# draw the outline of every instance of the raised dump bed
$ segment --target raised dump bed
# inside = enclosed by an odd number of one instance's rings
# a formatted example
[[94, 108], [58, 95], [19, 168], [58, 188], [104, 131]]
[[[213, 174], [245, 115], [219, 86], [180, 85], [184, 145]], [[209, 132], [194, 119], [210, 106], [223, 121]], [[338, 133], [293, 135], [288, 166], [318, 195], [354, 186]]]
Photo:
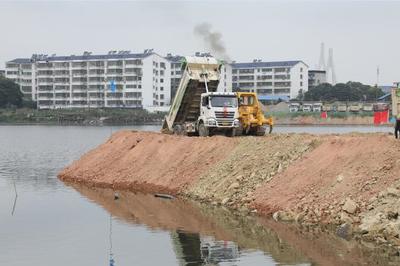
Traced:
[[207, 136], [218, 130], [225, 131], [231, 135], [234, 135], [234, 130], [238, 125], [238, 120], [237, 99], [235, 93], [221, 92], [216, 92], [219, 84], [221, 64], [214, 57], [185, 57], [182, 63], [182, 68], [183, 74], [175, 97], [168, 114], [165, 118], [162, 129], [163, 133], [172, 133], [180, 135], [193, 135], [198, 134], [201, 136]]

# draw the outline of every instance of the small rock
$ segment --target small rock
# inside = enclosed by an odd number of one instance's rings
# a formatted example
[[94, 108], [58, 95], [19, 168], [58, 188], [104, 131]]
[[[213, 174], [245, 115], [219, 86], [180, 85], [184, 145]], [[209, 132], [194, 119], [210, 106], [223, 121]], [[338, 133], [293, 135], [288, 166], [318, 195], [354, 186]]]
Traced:
[[395, 188], [389, 188], [386, 190], [386, 194], [387, 196], [398, 197], [400, 196], [400, 190], [399, 190]]
[[352, 231], [351, 225], [350, 224], [344, 223], [337, 228], [336, 233], [339, 237], [343, 238], [348, 240], [350, 238]]
[[398, 225], [391, 224], [387, 224], [389, 225], [386, 225], [384, 230], [383, 233], [386, 238], [391, 237], [393, 237], [398, 238], [400, 233], [400, 229]]
[[295, 214], [293, 212], [289, 211], [278, 211], [273, 214], [273, 219], [277, 221], [286, 221], [286, 222], [290, 221], [294, 221], [295, 219]]
[[241, 186], [240, 185], [238, 182], [236, 182], [232, 183], [229, 187], [228, 190], [237, 189]]
[[398, 217], [398, 212], [392, 211], [391, 210], [387, 212], [387, 219], [392, 220], [396, 220]]
[[347, 198], [342, 208], [342, 209], [348, 213], [352, 214], [355, 213], [356, 209], [357, 209], [357, 205], [354, 201], [349, 198]]
[[339, 174], [337, 177], [336, 181], [339, 183], [341, 183], [343, 181], [344, 177], [342, 174]]
[[279, 219], [279, 211], [274, 213], [273, 214], [272, 216], [275, 221], [278, 221]]
[[229, 203], [227, 202], [231, 199], [227, 198], [224, 198], [221, 202], [222, 205], [225, 205], [227, 203]]
[[241, 175], [237, 176], [236, 179], [237, 181], [241, 181], [243, 178], [243, 176]]
[[297, 223], [301, 223], [304, 219], [304, 214], [300, 213], [296, 215], [295, 216], [295, 222]]
[[340, 220], [342, 223], [351, 224], [353, 223], [353, 221], [350, 217], [346, 212], [341, 212], [340, 216]]
[[277, 170], [278, 173], [282, 172], [283, 168], [281, 163], [280, 162]]

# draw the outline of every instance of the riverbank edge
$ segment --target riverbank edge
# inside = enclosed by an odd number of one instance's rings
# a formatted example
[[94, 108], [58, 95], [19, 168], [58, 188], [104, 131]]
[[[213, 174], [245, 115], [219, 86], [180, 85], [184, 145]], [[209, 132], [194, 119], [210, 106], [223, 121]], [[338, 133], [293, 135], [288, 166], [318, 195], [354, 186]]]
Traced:
[[[155, 122], [133, 123], [107, 123], [103, 124], [95, 123], [69, 123], [47, 122], [0, 122], [0, 126], [41, 126], [39, 125], [46, 126], [86, 126], [90, 127], [113, 126], [138, 126], [147, 125], [160, 126], [161, 129], [162, 123], [159, 121], [153, 121]], [[278, 121], [273, 125], [278, 126], [288, 126], [286, 127], [295, 126], [322, 126], [320, 127], [329, 126], [361, 126], [384, 127], [391, 127], [395, 126], [391, 123], [385, 123], [377, 125], [370, 123], [362, 123], [364, 124], [356, 123], [331, 123], [325, 122], [305, 123], [295, 122], [297, 121], [289, 122], [282, 122]]]
[[[110, 188], [117, 190], [122, 190], [137, 191], [149, 193], [165, 193], [180, 197], [214, 205], [220, 205], [236, 211], [270, 217], [272, 216], [275, 220], [284, 222], [299, 224], [300, 226], [311, 227], [331, 228], [340, 236], [344, 238], [352, 238], [368, 245], [372, 243], [380, 247], [389, 248], [393, 250], [393, 254], [398, 255], [400, 250], [398, 245], [389, 241], [382, 242], [381, 236], [373, 236], [369, 238], [362, 237], [366, 234], [361, 230], [356, 230], [348, 219], [349, 214], [338, 222], [333, 220], [317, 220], [312, 217], [309, 219], [304, 215], [295, 212], [291, 209], [277, 209], [276, 206], [269, 206], [271, 211], [266, 211], [268, 208], [268, 203], [263, 207], [253, 203], [247, 204], [232, 205], [227, 201], [217, 201], [213, 198], [196, 194], [190, 192], [190, 185], [181, 190], [176, 187], [164, 186], [148, 180], [142, 182], [132, 181], [125, 178], [120, 179], [116, 178], [109, 182], [103, 182], [90, 178], [84, 178], [66, 174], [64, 169], [58, 176], [62, 181], [67, 182], [83, 184], [87, 186]], [[312, 149], [309, 149], [302, 154], [294, 162], [308, 156]], [[240, 198], [238, 202], [248, 201], [248, 198]], [[346, 202], [341, 202], [340, 205], [341, 210]], [[113, 140], [109, 140], [108, 142], [118, 141], [118, 137]], [[218, 163], [215, 163], [208, 166], [213, 167]], [[318, 143], [315, 148], [322, 144]], [[226, 158], [221, 159], [222, 163]], [[283, 172], [287, 169], [282, 169], [281, 172]], [[158, 133], [151, 133], [154, 135]], [[254, 198], [249, 200], [254, 200]]]

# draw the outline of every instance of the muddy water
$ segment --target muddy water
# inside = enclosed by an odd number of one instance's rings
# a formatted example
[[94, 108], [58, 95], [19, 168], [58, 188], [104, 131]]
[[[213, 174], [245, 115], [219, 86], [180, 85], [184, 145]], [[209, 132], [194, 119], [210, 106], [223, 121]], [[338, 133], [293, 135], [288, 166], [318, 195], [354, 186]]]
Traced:
[[[222, 208], [205, 206], [197, 203], [178, 200], [164, 200], [148, 195], [136, 194], [120, 191], [118, 200], [114, 200], [114, 192], [109, 190], [90, 189], [85, 187], [72, 187], [61, 182], [55, 177], [58, 171], [89, 149], [103, 142], [117, 128], [103, 127], [0, 126], [0, 265], [111, 265], [197, 265], [211, 264], [228, 265], [274, 265], [278, 264], [303, 265], [319, 264], [324, 265], [384, 265], [389, 263], [384, 254], [361, 248], [356, 242], [339, 239], [330, 233], [319, 233], [258, 218], [236, 215]], [[137, 129], [154, 130], [151, 126]]]

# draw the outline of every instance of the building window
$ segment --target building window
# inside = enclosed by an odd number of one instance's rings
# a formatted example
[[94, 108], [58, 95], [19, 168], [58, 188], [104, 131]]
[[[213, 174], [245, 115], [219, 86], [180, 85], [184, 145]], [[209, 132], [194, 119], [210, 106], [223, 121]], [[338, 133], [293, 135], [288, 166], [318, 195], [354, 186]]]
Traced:
[[303, 75], [301, 73], [300, 75], [300, 79], [303, 79]]
[[163, 83], [164, 81], [164, 79], [160, 78], [160, 83]]
[[164, 99], [164, 95], [162, 93], [160, 96], [161, 101], [162, 100]]
[[300, 72], [303, 72], [303, 68], [300, 68]]
[[303, 86], [303, 82], [301, 80], [300, 82], [300, 86], [302, 87]]
[[160, 87], [160, 91], [164, 91], [164, 87]]

